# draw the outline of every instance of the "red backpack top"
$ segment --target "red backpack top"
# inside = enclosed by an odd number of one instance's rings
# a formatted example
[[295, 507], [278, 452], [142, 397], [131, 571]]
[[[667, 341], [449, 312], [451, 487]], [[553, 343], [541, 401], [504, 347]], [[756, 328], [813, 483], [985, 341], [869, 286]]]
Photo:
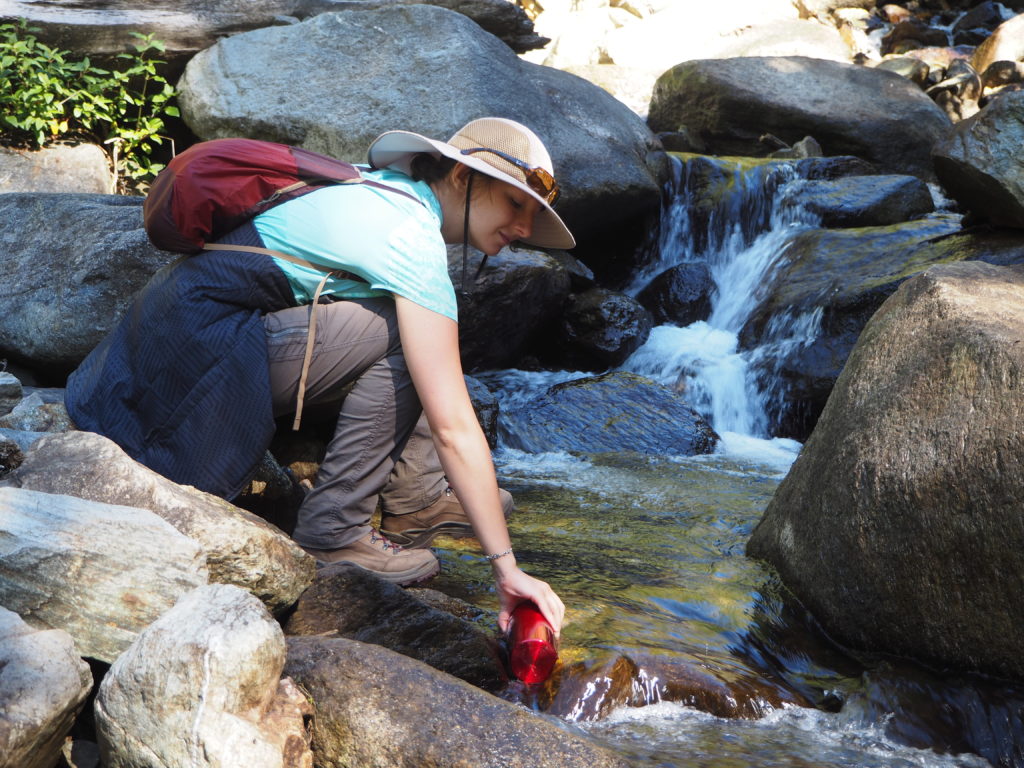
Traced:
[[154, 180], [143, 205], [144, 225], [150, 241], [160, 249], [183, 253], [197, 252], [251, 218], [285, 201], [327, 185], [342, 183], [363, 183], [415, 198], [400, 190], [365, 179], [355, 165], [297, 147], [252, 139], [234, 138], [212, 140], [196, 144], [174, 157]]

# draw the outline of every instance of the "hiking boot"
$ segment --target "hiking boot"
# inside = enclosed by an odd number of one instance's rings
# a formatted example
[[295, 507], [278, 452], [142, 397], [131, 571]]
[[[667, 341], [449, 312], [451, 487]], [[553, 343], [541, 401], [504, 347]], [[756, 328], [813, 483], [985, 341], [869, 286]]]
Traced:
[[323, 550], [302, 547], [306, 552], [316, 558], [318, 564], [351, 563], [370, 571], [385, 580], [403, 586], [424, 580], [433, 576], [440, 570], [440, 565], [436, 557], [428, 550], [405, 551], [401, 546], [393, 543], [372, 528], [366, 535], [342, 548], [331, 550]]
[[[452, 488], [448, 487], [442, 495], [431, 505], [415, 512], [398, 515], [386, 513], [382, 515], [381, 532], [396, 542], [407, 548], [414, 549], [425, 547], [439, 535], [446, 535], [456, 539], [472, 536], [473, 532], [470, 521]], [[510, 493], [499, 487], [499, 497], [505, 519], [509, 518], [514, 508], [514, 500]]]

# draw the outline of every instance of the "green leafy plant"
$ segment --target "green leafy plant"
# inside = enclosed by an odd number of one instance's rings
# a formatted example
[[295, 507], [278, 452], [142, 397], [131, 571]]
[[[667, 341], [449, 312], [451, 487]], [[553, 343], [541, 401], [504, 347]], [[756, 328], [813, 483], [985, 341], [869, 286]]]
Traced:
[[104, 69], [93, 65], [87, 57], [77, 61], [69, 58], [69, 54], [40, 42], [33, 33], [40, 32], [22, 19], [18, 24], [0, 24], [0, 125], [5, 143], [40, 148], [58, 141], [85, 138], [97, 140], [108, 146], [121, 188], [141, 187], [164, 166], [153, 160], [154, 148], [164, 141], [165, 117], [178, 117], [177, 107], [173, 105], [175, 90], [159, 73], [157, 67], [163, 62], [153, 58], [153, 54], [163, 52], [165, 46], [151, 36], [136, 33], [135, 53], [123, 53], [116, 57], [125, 64], [121, 69]]

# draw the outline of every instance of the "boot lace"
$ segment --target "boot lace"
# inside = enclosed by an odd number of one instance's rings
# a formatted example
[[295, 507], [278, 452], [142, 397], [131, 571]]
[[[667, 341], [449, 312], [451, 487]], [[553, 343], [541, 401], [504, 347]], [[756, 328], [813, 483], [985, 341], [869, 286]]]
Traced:
[[400, 552], [402, 550], [402, 546], [395, 544], [376, 530], [371, 528], [370, 533], [371, 543], [375, 544], [378, 542], [382, 542], [381, 546], [384, 551], [391, 549], [396, 553]]

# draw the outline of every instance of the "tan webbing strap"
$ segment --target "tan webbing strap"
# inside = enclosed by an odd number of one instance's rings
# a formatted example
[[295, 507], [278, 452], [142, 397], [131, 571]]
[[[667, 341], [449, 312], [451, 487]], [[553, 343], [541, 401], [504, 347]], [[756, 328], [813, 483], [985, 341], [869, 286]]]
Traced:
[[316, 326], [316, 307], [323, 289], [330, 276], [351, 277], [350, 273], [340, 270], [329, 270], [306, 260], [277, 251], [260, 247], [229, 244], [206, 244], [203, 249], [212, 251], [223, 250], [241, 252], [253, 252], [280, 258], [290, 262], [316, 270], [324, 274], [315, 291], [310, 309], [306, 347], [298, 385], [295, 418], [293, 422], [293, 431], [297, 431], [300, 427], [306, 384], [314, 346]]

